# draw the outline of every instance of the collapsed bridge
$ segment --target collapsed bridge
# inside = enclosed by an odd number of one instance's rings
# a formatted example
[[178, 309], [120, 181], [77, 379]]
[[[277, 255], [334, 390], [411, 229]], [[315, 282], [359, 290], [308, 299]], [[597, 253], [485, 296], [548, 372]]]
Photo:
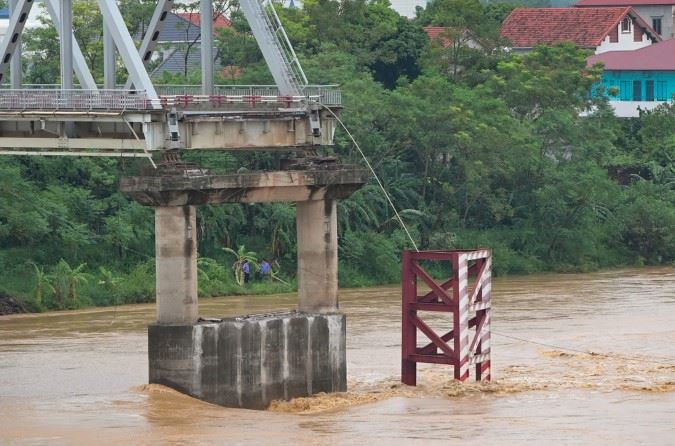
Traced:
[[[98, 86], [73, 35], [73, 0], [43, 0], [59, 35], [61, 82], [58, 86], [23, 85], [21, 77], [21, 35], [35, 0], [10, 0], [11, 16], [7, 34], [0, 44], [0, 82], [9, 74], [10, 88], [0, 90], [0, 154], [46, 156], [98, 156], [146, 158], [153, 167], [134, 177], [122, 178], [120, 189], [155, 211], [157, 321], [149, 329], [150, 382], [164, 384], [201, 399], [232, 407], [265, 408], [272, 400], [346, 389], [345, 317], [339, 311], [337, 272], [337, 200], [345, 198], [367, 182], [366, 171], [315, 155], [319, 146], [332, 144], [341, 103], [340, 92], [333, 86], [310, 86], [270, 0], [239, 0], [240, 7], [250, 26], [276, 84], [272, 86], [214, 86], [213, 22], [201, 19], [202, 86], [191, 88], [154, 85], [146, 70], [169, 12], [175, 7], [174, 0], [158, 0], [151, 22], [137, 49], [115, 0], [97, 0], [103, 20], [104, 84]], [[199, 318], [198, 297], [196, 215], [199, 204], [295, 202], [297, 217], [299, 306], [289, 313], [223, 319]], [[192, 150], [263, 150], [295, 153], [279, 171], [221, 175], [182, 162], [180, 154]], [[118, 86], [115, 72], [119, 58], [129, 75], [126, 84]], [[213, 17], [213, 0], [200, 0], [200, 17]]]

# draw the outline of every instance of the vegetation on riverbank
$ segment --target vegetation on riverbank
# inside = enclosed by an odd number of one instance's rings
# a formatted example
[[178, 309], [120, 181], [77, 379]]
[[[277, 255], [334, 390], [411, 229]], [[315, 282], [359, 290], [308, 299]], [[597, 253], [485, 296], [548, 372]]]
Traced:
[[[613, 266], [669, 263], [675, 261], [675, 107], [667, 106], [629, 121], [615, 118], [602, 95], [588, 95], [601, 73], [600, 67], [586, 68], [586, 52], [567, 45], [538, 48], [524, 57], [507, 53], [498, 36], [499, 23], [514, 5], [489, 3], [486, 7], [473, 0], [435, 0], [413, 20], [402, 19], [384, 0], [305, 0], [305, 9], [279, 11], [312, 83], [341, 83], [344, 105], [343, 118], [369, 157], [421, 249], [443, 249], [485, 246], [494, 248], [496, 274], [520, 274], [541, 271], [581, 271]], [[150, 301], [154, 294], [154, 224], [152, 211], [135, 203], [117, 191], [119, 177], [134, 172], [136, 165], [112, 159], [51, 159], [0, 158], [0, 291], [17, 298], [34, 310]], [[199, 208], [200, 295], [215, 295], [288, 291], [294, 289], [295, 255], [295, 211], [291, 204], [210, 206]], [[340, 285], [363, 286], [398, 281], [400, 250], [411, 247], [375, 181], [339, 204]], [[221, 31], [218, 41], [220, 57], [241, 72], [237, 79], [221, 76], [220, 83], [272, 83], [241, 14], [232, 6], [233, 28]], [[25, 69], [27, 82], [58, 82], [58, 54], [52, 29], [31, 30], [24, 40], [28, 49], [47, 48], [31, 55]], [[275, 169], [280, 155], [265, 153], [191, 153], [190, 159], [214, 170]], [[259, 258], [276, 259], [277, 280], [240, 286], [233, 275], [234, 252], [244, 245]], [[84, 0], [77, 0], [76, 35], [97, 76], [101, 76], [100, 32]], [[338, 130], [335, 147], [321, 149], [322, 153], [338, 155], [343, 162], [363, 164], [344, 132]], [[124, 1], [126, 15], [136, 24], [148, 19], [148, 1]], [[422, 28], [428, 24], [448, 27], [444, 42], [430, 42]], [[167, 78], [162, 81], [182, 84], [198, 80], [198, 72]], [[480, 50], [469, 45], [469, 38], [480, 43]]]

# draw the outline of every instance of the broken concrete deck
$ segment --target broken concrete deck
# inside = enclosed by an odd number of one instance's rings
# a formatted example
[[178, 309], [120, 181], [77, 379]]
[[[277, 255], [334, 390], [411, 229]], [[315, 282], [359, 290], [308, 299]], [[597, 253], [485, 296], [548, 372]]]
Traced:
[[368, 179], [368, 171], [352, 166], [340, 166], [330, 169], [321, 169], [239, 173], [233, 174], [216, 174], [204, 173], [199, 170], [190, 171], [186, 170], [179, 174], [163, 174], [126, 177], [121, 180], [120, 189], [142, 204], [149, 206], [177, 206], [228, 203], [298, 202], [305, 201], [330, 200], [346, 198], [365, 184]]

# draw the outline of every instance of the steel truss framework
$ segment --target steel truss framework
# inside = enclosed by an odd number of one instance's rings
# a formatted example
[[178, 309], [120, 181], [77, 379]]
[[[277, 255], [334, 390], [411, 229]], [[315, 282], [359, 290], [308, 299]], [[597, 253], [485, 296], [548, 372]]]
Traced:
[[[404, 251], [402, 273], [402, 383], [416, 386], [416, 363], [448, 364], [454, 366], [454, 378], [461, 381], [468, 380], [470, 366], [475, 365], [475, 378], [478, 382], [491, 380], [490, 363], [491, 272], [492, 256], [489, 249], [470, 251], [430, 251], [422, 252]], [[422, 318], [419, 312], [452, 313], [452, 329], [439, 335]], [[421, 262], [449, 262], [453, 274], [450, 278], [439, 283], [422, 267]], [[418, 346], [418, 331], [425, 335], [430, 342], [422, 346]], [[430, 289], [427, 293], [419, 294], [418, 279]], [[475, 279], [470, 285], [470, 277]]]
[[[99, 0], [99, 9], [103, 15], [106, 89], [114, 86], [115, 51], [118, 51], [130, 76], [124, 89], [129, 90], [132, 86], [147, 93], [153, 100], [157, 97], [145, 67], [150, 60], [167, 17], [175, 5], [175, 0], [159, 0], [147, 30], [140, 45], [137, 49], [123, 20], [116, 1]], [[289, 96], [301, 96], [308, 81], [270, 0], [240, 0], [240, 4], [269, 68], [282, 95]], [[96, 84], [74, 35], [72, 27], [72, 0], [44, 0], [47, 10], [58, 31], [61, 47], [62, 88], [72, 89], [72, 68], [84, 89], [96, 90]], [[20, 67], [21, 49], [20, 38], [35, 0], [11, 0], [10, 6], [12, 11], [6, 36], [0, 43], [0, 82], [11, 63]], [[202, 94], [213, 94], [213, 20], [201, 20], [202, 50]], [[200, 15], [209, 17], [213, 15], [212, 0], [200, 0]], [[12, 68], [13, 88], [20, 86], [20, 70]]]
[[[72, 76], [74, 67], [81, 85], [86, 89], [95, 90], [96, 84], [74, 36], [72, 25], [72, 0], [44, 0], [47, 10], [58, 31], [61, 45], [61, 74], [62, 88], [67, 90], [72, 89]], [[123, 19], [116, 2], [107, 0], [100, 0], [98, 2], [107, 36], [111, 38], [122, 59], [132, 81], [138, 90], [142, 90], [151, 98], [156, 99], [157, 95], [137, 49]], [[8, 66], [14, 58], [20, 59], [21, 55], [20, 46], [20, 36], [25, 27], [29, 14], [36, 1], [32, 0], [13, 0], [10, 21], [5, 38], [0, 43], [0, 53], [3, 57], [0, 61], [0, 81], [4, 76]], [[106, 45], [105, 50], [110, 52], [115, 50], [112, 46]], [[17, 84], [18, 79], [13, 79], [13, 85]], [[14, 78], [21, 73], [13, 72]]]
[[[35, 154], [43, 155], [56, 149], [77, 148], [99, 139], [91, 148], [95, 150], [123, 147], [138, 150], [143, 146], [143, 156], [149, 156], [147, 151], [163, 149], [223, 149], [237, 148], [292, 147], [332, 143], [332, 123], [325, 124], [328, 114], [321, 108], [327, 106], [322, 95], [316, 96], [314, 86], [308, 86], [306, 77], [270, 0], [240, 0], [241, 9], [249, 23], [276, 84], [276, 91], [270, 94], [222, 94], [213, 83], [213, 20], [200, 20], [202, 63], [202, 86], [197, 94], [160, 95], [150, 79], [146, 66], [151, 59], [167, 17], [177, 2], [173, 0], [158, 0], [150, 24], [137, 49], [115, 0], [97, 0], [103, 20], [104, 74], [103, 90], [97, 85], [73, 33], [73, 0], [43, 0], [59, 35], [61, 76], [60, 92], [46, 89], [23, 89], [21, 75], [21, 35], [31, 10], [37, 0], [10, 0], [11, 16], [6, 36], [0, 42], [0, 83], [11, 66], [11, 90], [0, 90], [0, 154], [10, 154], [20, 148], [22, 154], [35, 147]], [[297, 138], [283, 138], [278, 128], [275, 139], [266, 138], [270, 128], [278, 125], [270, 122], [268, 115], [261, 117], [257, 111], [265, 104], [275, 108], [275, 119], [293, 121], [287, 128], [298, 134]], [[251, 135], [253, 142], [239, 136], [223, 136], [222, 127], [232, 127], [232, 112], [240, 111], [241, 126], [238, 134]], [[115, 77], [116, 62], [119, 56], [129, 75], [125, 88], [118, 88]], [[200, 0], [201, 17], [213, 17], [213, 0]], [[191, 138], [184, 134], [188, 130], [192, 135], [215, 132], [217, 141], [206, 144], [207, 138]], [[92, 111], [111, 111], [110, 115], [97, 113], [94, 127], [78, 122], [92, 120]], [[199, 114], [202, 124], [193, 123], [195, 114]], [[330, 134], [327, 139], [321, 137], [327, 130]], [[74, 82], [74, 76], [79, 82], [79, 90]], [[121, 118], [124, 125], [117, 125]]]

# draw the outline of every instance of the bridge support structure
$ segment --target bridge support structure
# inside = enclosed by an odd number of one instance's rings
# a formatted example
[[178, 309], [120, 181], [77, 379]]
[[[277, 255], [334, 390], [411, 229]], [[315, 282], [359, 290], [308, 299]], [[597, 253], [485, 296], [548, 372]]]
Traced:
[[[490, 345], [491, 278], [492, 254], [488, 249], [461, 251], [427, 251], [423, 252], [403, 251], [402, 272], [402, 383], [415, 386], [417, 363], [445, 364], [454, 366], [454, 378], [463, 382], [470, 377], [470, 366], [475, 366], [475, 380], [480, 381], [490, 381], [491, 352]], [[436, 333], [422, 318], [421, 312], [435, 312], [452, 314], [452, 328], [443, 334]], [[443, 262], [449, 265], [452, 273], [450, 278], [441, 282], [436, 281], [424, 268], [425, 262]], [[429, 343], [419, 348], [417, 342], [418, 331], [428, 338]], [[418, 288], [418, 278], [430, 291], [420, 294]]]
[[156, 280], [157, 303], [156, 308], [158, 322], [166, 324], [191, 324], [196, 322], [198, 317], [197, 247], [196, 220], [197, 211], [195, 206], [187, 205], [183, 206], [155, 206]]
[[[234, 407], [260, 408], [277, 399], [346, 389], [345, 318], [338, 312], [336, 200], [346, 197], [366, 182], [366, 172], [346, 166], [306, 165], [293, 170], [235, 175], [215, 175], [180, 164], [180, 150], [257, 150], [316, 153], [317, 145], [332, 145], [342, 98], [335, 86], [311, 86], [277, 14], [274, 0], [239, 0], [240, 5], [274, 79], [276, 86], [213, 86], [213, 0], [200, 0], [202, 45], [202, 84], [197, 88], [170, 86], [159, 92], [147, 72], [157, 41], [177, 0], [157, 0], [150, 24], [138, 49], [115, 0], [97, 0], [103, 23], [103, 89], [99, 88], [77, 42], [73, 28], [73, 0], [43, 0], [59, 36], [61, 85], [21, 89], [21, 34], [36, 0], [9, 0], [12, 12], [6, 35], [0, 42], [0, 82], [11, 67], [12, 88], [0, 90], [0, 155], [79, 156], [146, 158], [156, 169], [155, 156], [161, 153], [164, 164], [151, 175], [122, 179], [121, 189], [155, 210], [157, 297], [157, 322], [149, 330], [150, 379], [206, 400]], [[262, 203], [280, 201], [297, 203], [298, 246], [299, 312], [204, 322], [199, 319], [198, 306], [196, 213], [199, 205], [225, 203]], [[124, 89], [115, 88], [118, 57], [129, 75]]]
[[[160, 167], [153, 175], [122, 178], [121, 189], [137, 201], [155, 209], [156, 237], [157, 323], [149, 327], [149, 350], [150, 382], [163, 384], [201, 399], [226, 406], [261, 409], [276, 399], [287, 399], [319, 393], [346, 390], [345, 316], [339, 312], [337, 280], [337, 220], [336, 201], [349, 196], [367, 181], [367, 172], [347, 165], [328, 168], [220, 175], [213, 175], [198, 169], [164, 173]], [[271, 202], [296, 202], [298, 241], [298, 309], [291, 312], [223, 319], [199, 319], [197, 300], [197, 259], [196, 206], [208, 204], [244, 203], [266, 203]]]

